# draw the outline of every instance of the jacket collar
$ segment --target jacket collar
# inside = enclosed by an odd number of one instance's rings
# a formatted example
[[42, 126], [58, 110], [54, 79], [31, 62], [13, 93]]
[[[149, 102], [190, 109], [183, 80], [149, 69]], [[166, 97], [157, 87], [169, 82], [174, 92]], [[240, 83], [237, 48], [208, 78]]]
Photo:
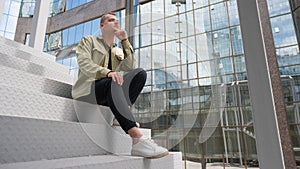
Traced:
[[100, 35], [98, 35], [97, 38], [97, 40], [101, 42], [106, 49], [109, 50], [111, 48], [117, 47], [117, 44], [115, 43], [111, 46], [107, 45], [102, 36]]

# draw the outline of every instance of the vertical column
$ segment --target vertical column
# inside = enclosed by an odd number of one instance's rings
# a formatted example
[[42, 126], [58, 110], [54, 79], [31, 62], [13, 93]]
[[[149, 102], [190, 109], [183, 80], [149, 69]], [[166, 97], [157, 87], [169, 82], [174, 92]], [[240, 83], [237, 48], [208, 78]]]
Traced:
[[43, 50], [45, 34], [46, 34], [46, 30], [48, 17], [48, 13], [50, 4], [50, 0], [36, 0], [35, 7], [34, 15], [33, 17], [33, 21], [30, 33], [30, 37], [29, 46], [41, 51]]
[[1, 0], [0, 3], [0, 25], [2, 20], [2, 15], [4, 8], [5, 3], [6, 1], [5, 0]]
[[252, 105], [254, 124], [256, 139], [257, 151], [259, 160], [260, 168], [265, 169], [285, 169], [296, 168], [293, 149], [288, 126], [280, 76], [274, 44], [266, 0], [237, 0], [244, 48], [246, 63], [249, 85], [250, 96]]
[[134, 0], [126, 0], [126, 10], [125, 14], [126, 12], [125, 25], [125, 30], [127, 31], [129, 40], [133, 47], [134, 45]]

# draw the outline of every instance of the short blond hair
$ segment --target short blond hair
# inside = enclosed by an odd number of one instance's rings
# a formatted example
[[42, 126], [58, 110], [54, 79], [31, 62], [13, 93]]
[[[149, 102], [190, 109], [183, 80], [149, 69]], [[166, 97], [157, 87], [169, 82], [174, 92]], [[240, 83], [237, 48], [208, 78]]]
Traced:
[[107, 15], [112, 15], [116, 16], [117, 15], [113, 12], [110, 12], [103, 14], [101, 18], [100, 24], [105, 22], [106, 18], [107, 20]]

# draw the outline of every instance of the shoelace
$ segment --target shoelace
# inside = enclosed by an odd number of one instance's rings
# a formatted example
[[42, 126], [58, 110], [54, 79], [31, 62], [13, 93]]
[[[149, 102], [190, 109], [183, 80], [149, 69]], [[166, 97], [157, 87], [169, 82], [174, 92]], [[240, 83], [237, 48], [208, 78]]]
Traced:
[[154, 148], [158, 145], [153, 141], [155, 140], [149, 139], [144, 139], [143, 141], [147, 143], [148, 145], [152, 145], [150, 146]]

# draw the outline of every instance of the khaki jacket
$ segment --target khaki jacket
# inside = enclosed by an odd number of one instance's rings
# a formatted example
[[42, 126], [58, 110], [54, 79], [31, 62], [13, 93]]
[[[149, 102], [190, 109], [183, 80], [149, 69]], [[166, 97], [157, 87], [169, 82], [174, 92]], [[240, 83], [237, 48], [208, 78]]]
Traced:
[[122, 49], [117, 47], [112, 47], [111, 52], [112, 70], [108, 69], [109, 56], [108, 52], [109, 48], [106, 44], [101, 36], [87, 36], [82, 38], [76, 49], [77, 60], [79, 67], [78, 75], [78, 79], [72, 88], [72, 98], [76, 99], [82, 96], [90, 95], [92, 83], [96, 80], [106, 77], [110, 71], [127, 71], [131, 70], [135, 68], [136, 61], [133, 55], [133, 49], [129, 41], [125, 40], [121, 42], [122, 46]]

